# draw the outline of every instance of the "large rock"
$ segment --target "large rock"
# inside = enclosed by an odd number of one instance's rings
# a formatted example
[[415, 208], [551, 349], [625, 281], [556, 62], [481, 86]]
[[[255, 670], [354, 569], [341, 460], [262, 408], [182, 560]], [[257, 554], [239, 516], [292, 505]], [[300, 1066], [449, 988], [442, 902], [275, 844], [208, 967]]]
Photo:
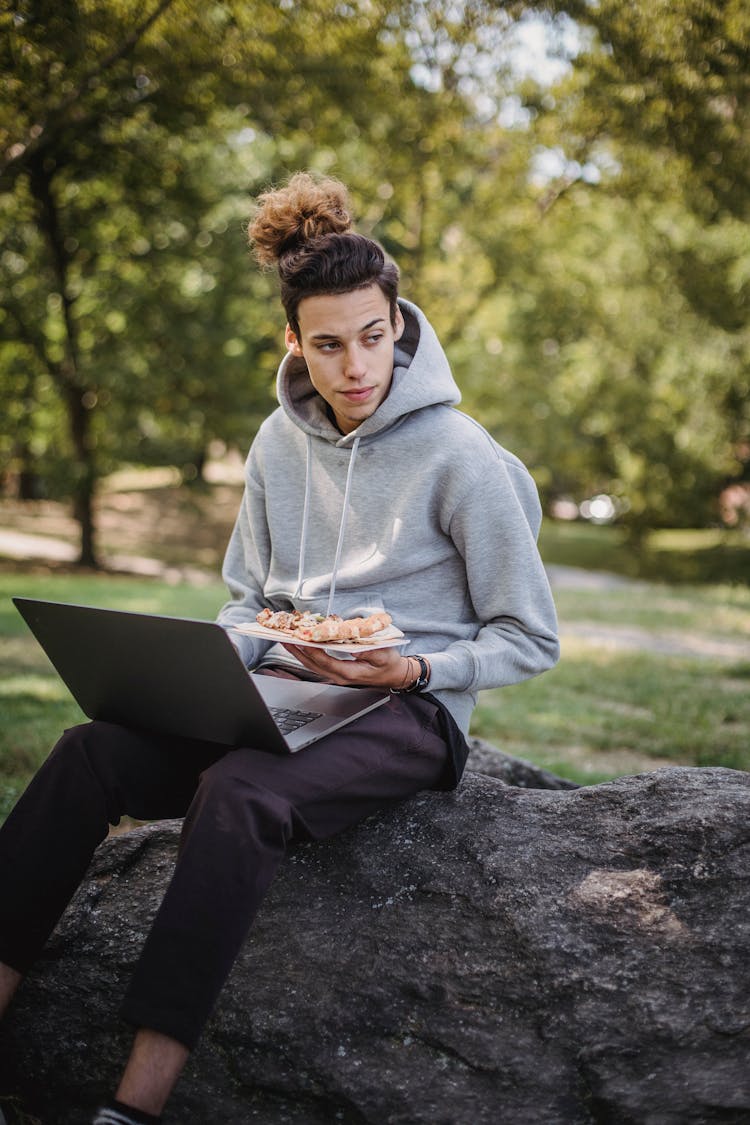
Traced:
[[523, 759], [508, 755], [492, 744], [480, 738], [473, 737], [468, 740], [470, 751], [467, 762], [467, 769], [500, 779], [508, 785], [525, 788], [548, 789], [575, 789], [579, 787], [575, 782], [560, 777], [551, 772]]
[[[470, 773], [455, 794], [427, 794], [324, 845], [302, 846], [285, 862], [207, 1030], [171, 1101], [168, 1121], [245, 1125], [590, 1125], [677, 1125], [750, 1122], [750, 775], [730, 770], [673, 768], [574, 791], [511, 788], [492, 778]], [[180, 826], [170, 822], [108, 840], [37, 970], [21, 990], [0, 1042], [3, 1093], [15, 1092], [44, 1125], [80, 1125], [99, 1096], [113, 1085], [130, 1037], [113, 1015], [171, 868]]]

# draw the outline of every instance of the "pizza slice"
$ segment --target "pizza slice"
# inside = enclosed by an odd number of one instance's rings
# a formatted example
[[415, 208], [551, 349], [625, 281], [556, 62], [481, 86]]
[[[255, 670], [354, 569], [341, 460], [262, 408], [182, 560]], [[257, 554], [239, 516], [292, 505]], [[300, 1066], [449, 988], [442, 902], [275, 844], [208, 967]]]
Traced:
[[365, 617], [345, 619], [335, 614], [325, 616], [294, 611], [272, 611], [266, 608], [255, 617], [258, 624], [301, 640], [318, 643], [330, 643], [352, 641], [368, 638], [386, 628], [393, 621], [389, 613], [378, 612]]

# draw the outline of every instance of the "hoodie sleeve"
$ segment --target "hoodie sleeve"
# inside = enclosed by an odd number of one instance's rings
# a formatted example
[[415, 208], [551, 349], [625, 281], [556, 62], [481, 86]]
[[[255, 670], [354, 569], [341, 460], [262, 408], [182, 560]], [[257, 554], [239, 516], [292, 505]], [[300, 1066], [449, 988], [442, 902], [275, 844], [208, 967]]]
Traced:
[[482, 626], [474, 640], [456, 641], [441, 652], [430, 654], [432, 672], [429, 688], [476, 692], [480, 689], [510, 685], [539, 674], [554, 665], [559, 657], [556, 613], [547, 577], [535, 542], [541, 522], [541, 511], [535, 484], [521, 462], [499, 458], [494, 473], [485, 473], [471, 484], [450, 516], [449, 532], [465, 563], [469, 597]]
[[269, 532], [265, 510], [265, 492], [259, 467], [259, 450], [257, 441], [251, 449], [246, 466], [244, 493], [224, 560], [222, 575], [231, 599], [219, 611], [216, 622], [229, 631], [230, 637], [240, 653], [247, 667], [254, 667], [272, 644], [233, 631], [231, 626], [255, 621], [256, 615], [265, 607], [264, 588], [270, 562], [271, 549]]

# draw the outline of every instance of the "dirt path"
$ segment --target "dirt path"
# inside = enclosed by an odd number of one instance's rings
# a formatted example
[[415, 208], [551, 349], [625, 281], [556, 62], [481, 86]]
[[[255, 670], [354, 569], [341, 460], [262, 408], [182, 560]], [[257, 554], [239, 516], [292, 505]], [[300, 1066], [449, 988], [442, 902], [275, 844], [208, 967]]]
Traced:
[[[67, 540], [24, 532], [0, 529], [0, 559], [17, 560], [21, 563], [53, 563], [74, 565], [78, 554], [77, 547]], [[103, 559], [106, 569], [111, 572], [166, 580], [187, 582], [194, 585], [205, 585], [217, 580], [218, 574], [209, 569], [195, 567], [185, 564], [176, 564], [141, 555], [104, 552]]]

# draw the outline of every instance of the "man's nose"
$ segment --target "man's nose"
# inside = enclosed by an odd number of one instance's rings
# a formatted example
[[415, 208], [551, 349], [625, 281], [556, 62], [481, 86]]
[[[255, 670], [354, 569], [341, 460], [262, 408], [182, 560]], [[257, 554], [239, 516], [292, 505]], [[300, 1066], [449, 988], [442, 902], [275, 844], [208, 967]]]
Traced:
[[344, 374], [351, 378], [357, 378], [364, 374], [366, 369], [361, 351], [357, 346], [351, 346], [345, 350], [344, 359]]

